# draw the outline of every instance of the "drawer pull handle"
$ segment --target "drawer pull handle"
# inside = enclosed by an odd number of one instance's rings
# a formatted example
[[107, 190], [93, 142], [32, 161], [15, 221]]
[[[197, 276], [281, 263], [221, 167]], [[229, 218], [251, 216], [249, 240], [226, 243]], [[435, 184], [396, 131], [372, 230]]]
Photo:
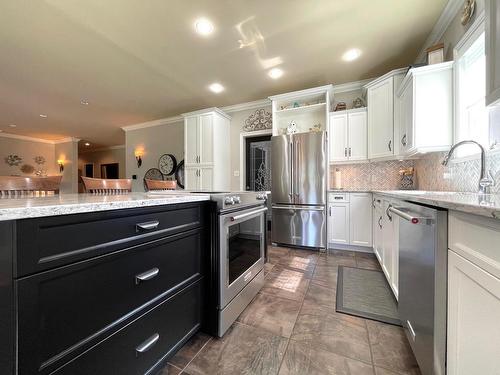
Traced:
[[333, 198], [336, 200], [341, 200], [344, 198], [342, 197], [337, 196]]
[[144, 231], [150, 230], [157, 229], [159, 225], [159, 221], [157, 220], [153, 221], [152, 221], [141, 223], [136, 224], [136, 232], [138, 232], [142, 230], [146, 230]]
[[144, 272], [135, 276], [135, 281], [136, 285], [140, 284], [141, 282], [150, 280], [159, 275], [159, 268], [156, 268], [156, 267], [152, 269]]
[[152, 348], [156, 343], [159, 340], [160, 336], [158, 333], [156, 333], [150, 337], [138, 346], [136, 348], [136, 356], [138, 356], [141, 354], [146, 352]]

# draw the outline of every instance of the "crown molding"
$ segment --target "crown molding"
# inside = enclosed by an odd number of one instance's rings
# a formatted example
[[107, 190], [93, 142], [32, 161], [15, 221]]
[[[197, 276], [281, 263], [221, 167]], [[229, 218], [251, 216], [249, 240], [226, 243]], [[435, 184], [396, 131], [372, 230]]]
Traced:
[[92, 149], [86, 150], [82, 150], [78, 152], [81, 154], [96, 152], [113, 150], [125, 149], [125, 145], [114, 145], [116, 146], [103, 147]]
[[426, 49], [431, 46], [439, 42], [452, 21], [456, 16], [458, 12], [463, 6], [463, 0], [449, 0], [444, 9], [437, 22], [434, 26], [431, 32], [427, 38], [415, 60], [417, 63], [425, 60]]
[[292, 99], [298, 97], [317, 94], [321, 94], [327, 92], [332, 92], [333, 87], [332, 83], [327, 85], [321, 86], [302, 90], [296, 91], [270, 96], [269, 97], [270, 100], [287, 100]]
[[125, 131], [125, 132], [142, 129], [152, 127], [163, 125], [165, 125], [184, 121], [184, 120], [183, 116], [179, 115], [178, 116], [174, 116], [166, 118], [159, 119], [145, 122], [126, 126], [121, 127], [121, 129]]
[[332, 89], [333, 94], [354, 91], [363, 89], [365, 85], [377, 78], [369, 78], [371, 79], [367, 79], [358, 81], [350, 82], [333, 86], [333, 91]]
[[193, 116], [210, 113], [216, 113], [223, 117], [224, 117], [229, 120], [231, 119], [231, 116], [230, 116], [225, 112], [221, 109], [216, 107], [211, 107], [209, 108], [203, 109], [190, 112], [186, 113], [183, 113], [182, 116], [183, 118]]
[[239, 111], [257, 109], [267, 106], [271, 106], [271, 101], [268, 99], [262, 99], [260, 100], [259, 100], [248, 102], [222, 107], [221, 110], [227, 113], [237, 112]]
[[7, 138], [22, 140], [27, 141], [42, 143], [49, 144], [55, 144], [56, 141], [43, 139], [27, 136], [20, 135], [9, 133], [0, 132], [0, 137]]
[[74, 137], [67, 137], [62, 139], [54, 141], [53, 142], [54, 144], [58, 144], [72, 142], [79, 142], [81, 139]]

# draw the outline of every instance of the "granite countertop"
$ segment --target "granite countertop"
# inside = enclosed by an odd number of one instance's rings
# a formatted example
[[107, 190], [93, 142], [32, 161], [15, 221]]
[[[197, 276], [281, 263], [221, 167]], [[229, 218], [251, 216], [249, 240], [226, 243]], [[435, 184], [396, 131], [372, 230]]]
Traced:
[[162, 194], [134, 193], [118, 195], [73, 194], [63, 194], [51, 196], [41, 197], [0, 198], [0, 221], [62, 215], [111, 210], [173, 204], [204, 201], [209, 200], [210, 196], [207, 194], [192, 194], [184, 192], [173, 191]]
[[459, 211], [493, 218], [500, 219], [500, 194], [491, 194], [481, 195], [477, 193], [457, 192], [427, 191], [408, 191], [404, 190], [384, 191], [375, 190], [371, 192], [378, 194], [411, 202], [420, 203], [443, 208], [450, 210]]

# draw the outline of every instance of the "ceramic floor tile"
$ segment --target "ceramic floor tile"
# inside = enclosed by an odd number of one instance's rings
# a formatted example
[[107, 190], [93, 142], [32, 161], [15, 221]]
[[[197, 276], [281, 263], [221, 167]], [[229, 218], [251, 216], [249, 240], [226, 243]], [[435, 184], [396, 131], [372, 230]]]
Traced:
[[191, 338], [171, 359], [169, 362], [175, 366], [179, 368], [184, 368], [195, 356], [202, 348], [212, 337], [201, 332], [199, 332]]
[[310, 281], [303, 272], [296, 271], [281, 267], [276, 266], [265, 278], [265, 283], [261, 291], [263, 293], [269, 294], [284, 298], [292, 299], [298, 301], [302, 301], [306, 293]]
[[268, 258], [268, 262], [273, 264], [277, 264], [281, 258], [286, 256], [290, 253], [290, 249], [282, 247], [270, 246], [268, 246], [268, 250], [267, 254]]
[[325, 287], [333, 289], [336, 289], [337, 285], [338, 267], [333, 267], [317, 265], [315, 268], [312, 278], [312, 283]]
[[288, 346], [279, 374], [282, 375], [302, 375], [306, 374], [311, 375], [374, 375], [372, 365], [361, 362], [306, 345], [301, 344], [291, 340]]
[[339, 251], [332, 252], [330, 249], [328, 254], [321, 254], [318, 258], [317, 265], [322, 266], [330, 266], [335, 267], [341, 265], [347, 266], [356, 267], [356, 262], [355, 257], [350, 253], [352, 252], [347, 252], [347, 254], [343, 254]]
[[372, 321], [367, 321], [367, 325], [373, 357], [373, 361], [375, 366], [391, 370], [400, 374], [416, 375], [420, 373], [415, 359], [404, 332], [402, 328], [395, 326]]
[[265, 375], [277, 374], [287, 345], [287, 339], [272, 334], [262, 330], [239, 323], [235, 323], [226, 333], [223, 338], [217, 339], [212, 339], [201, 351], [188, 366], [183, 373], [194, 375], [213, 375], [258, 374]]
[[363, 321], [343, 319], [334, 314], [312, 315], [299, 314], [297, 321], [292, 334], [291, 339], [302, 344], [313, 348], [327, 351], [371, 364], [371, 358], [369, 342], [365, 322]]
[[310, 301], [317, 304], [326, 306], [334, 309], [336, 304], [336, 290], [331, 288], [322, 286], [311, 282], [305, 297], [305, 301]]
[[377, 270], [381, 270], [380, 264], [379, 263], [375, 255], [373, 254], [358, 254], [360, 255], [356, 255], [356, 264], [358, 268], [363, 268]]
[[289, 338], [291, 334], [298, 314], [301, 307], [301, 302], [283, 298], [267, 294], [260, 293], [244, 311], [237, 320], [241, 322], [267, 331], [283, 337]]
[[365, 326], [365, 319], [360, 317], [350, 315], [336, 312], [335, 308], [330, 306], [321, 305], [314, 301], [309, 299], [305, 299], [300, 310], [299, 315], [314, 315], [318, 317], [318, 319], [325, 319], [332, 316], [338, 319], [343, 320], [352, 324], [361, 326]]
[[377, 367], [375, 367], [375, 374], [378, 375], [401, 375], [396, 372], [388, 370], [383, 368]]
[[168, 363], [163, 369], [156, 373], [156, 375], [177, 375], [181, 374], [182, 370]]
[[266, 275], [273, 269], [275, 265], [271, 263], [265, 263], [264, 268], [264, 275]]
[[278, 264], [294, 270], [300, 271], [305, 273], [311, 276], [314, 269], [318, 256], [317, 252], [313, 252], [305, 250], [291, 250], [287, 255], [280, 258]]

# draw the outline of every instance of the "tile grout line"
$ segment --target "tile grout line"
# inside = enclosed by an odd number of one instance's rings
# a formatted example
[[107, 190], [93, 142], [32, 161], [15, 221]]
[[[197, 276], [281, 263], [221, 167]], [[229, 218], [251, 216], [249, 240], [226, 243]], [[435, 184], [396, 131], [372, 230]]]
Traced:
[[[307, 293], [309, 290], [311, 283], [312, 277], [309, 281], [307, 288], [304, 294], [304, 298], [302, 299], [300, 308], [293, 324], [292, 329], [290, 336], [287, 341], [286, 347], [284, 351], [282, 360], [278, 369], [278, 374], [280, 372], [288, 350], [289, 344], [292, 339], [291, 338], [293, 334], [294, 329], [301, 311], [303, 307]], [[316, 261], [312, 272], [313, 276], [317, 265], [317, 261]]]
[[209, 337], [209, 339], [207, 341], [196, 353], [188, 362], [181, 370], [181, 372], [184, 372], [190, 364], [198, 355], [204, 348], [212, 339], [212, 337]]

